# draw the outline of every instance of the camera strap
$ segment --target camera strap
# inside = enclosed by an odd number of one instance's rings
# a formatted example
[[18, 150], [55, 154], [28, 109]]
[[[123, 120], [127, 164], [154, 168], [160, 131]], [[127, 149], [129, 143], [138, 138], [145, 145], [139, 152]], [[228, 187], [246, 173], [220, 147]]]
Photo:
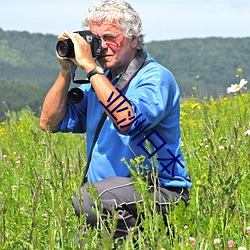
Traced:
[[[146, 56], [143, 51], [144, 50], [139, 50], [136, 57], [132, 60], [128, 67], [122, 75], [115, 86], [116, 87], [121, 91], [122, 91], [128, 86], [130, 82], [139, 70], [148, 64], [151, 61], [146, 61]], [[107, 115], [104, 111], [98, 124], [93, 141], [91, 147], [84, 172], [83, 178], [81, 186], [83, 186], [87, 181], [87, 174], [89, 167], [90, 162], [92, 157], [92, 153], [96, 142], [100, 133], [102, 127], [106, 119]]]

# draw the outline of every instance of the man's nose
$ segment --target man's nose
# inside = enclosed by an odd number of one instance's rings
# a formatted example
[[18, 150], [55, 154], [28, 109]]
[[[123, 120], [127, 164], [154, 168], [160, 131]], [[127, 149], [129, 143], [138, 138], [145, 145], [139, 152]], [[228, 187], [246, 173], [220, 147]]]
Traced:
[[102, 45], [103, 50], [104, 49], [108, 48], [108, 46], [104, 39], [102, 38], [101, 37]]

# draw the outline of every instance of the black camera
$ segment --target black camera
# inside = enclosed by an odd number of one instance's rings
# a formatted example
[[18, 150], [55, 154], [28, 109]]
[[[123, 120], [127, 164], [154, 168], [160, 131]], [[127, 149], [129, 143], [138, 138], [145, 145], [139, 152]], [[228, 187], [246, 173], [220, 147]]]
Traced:
[[[92, 54], [93, 57], [97, 58], [100, 54], [102, 50], [102, 44], [101, 39], [94, 35], [91, 31], [87, 30], [83, 30], [85, 31], [79, 31], [73, 32], [80, 34], [87, 42], [90, 45]], [[63, 57], [74, 58], [75, 56], [74, 48], [74, 44], [72, 43], [71, 39], [67, 39], [58, 41], [56, 46], [56, 50], [59, 56]]]

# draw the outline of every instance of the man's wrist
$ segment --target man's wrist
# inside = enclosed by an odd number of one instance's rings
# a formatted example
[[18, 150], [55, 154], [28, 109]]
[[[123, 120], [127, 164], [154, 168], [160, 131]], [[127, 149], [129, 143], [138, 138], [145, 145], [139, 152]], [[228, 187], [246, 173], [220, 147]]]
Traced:
[[67, 78], [67, 79], [70, 78], [70, 69], [62, 69], [60, 73], [62, 77]]
[[91, 77], [97, 74], [102, 75], [104, 75], [104, 71], [103, 70], [100, 66], [97, 66], [95, 67], [87, 73], [87, 78], [90, 80]]

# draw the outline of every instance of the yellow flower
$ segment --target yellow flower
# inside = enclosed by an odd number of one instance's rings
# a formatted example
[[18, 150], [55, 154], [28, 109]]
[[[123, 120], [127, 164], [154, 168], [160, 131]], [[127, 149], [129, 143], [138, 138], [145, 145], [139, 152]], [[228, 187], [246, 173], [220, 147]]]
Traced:
[[180, 114], [181, 112], [181, 116], [186, 116], [188, 114], [185, 112], [181, 111]]
[[130, 159], [130, 163], [131, 165], [135, 165], [135, 161], [132, 159]]
[[135, 160], [138, 165], [139, 163], [140, 165], [141, 161], [140, 157], [136, 157]]
[[195, 103], [191, 104], [191, 106], [192, 109], [198, 108], [196, 109], [201, 109], [201, 105], [200, 107], [199, 103]]
[[243, 73], [243, 67], [242, 69], [241, 67], [237, 69], [238, 73]]

